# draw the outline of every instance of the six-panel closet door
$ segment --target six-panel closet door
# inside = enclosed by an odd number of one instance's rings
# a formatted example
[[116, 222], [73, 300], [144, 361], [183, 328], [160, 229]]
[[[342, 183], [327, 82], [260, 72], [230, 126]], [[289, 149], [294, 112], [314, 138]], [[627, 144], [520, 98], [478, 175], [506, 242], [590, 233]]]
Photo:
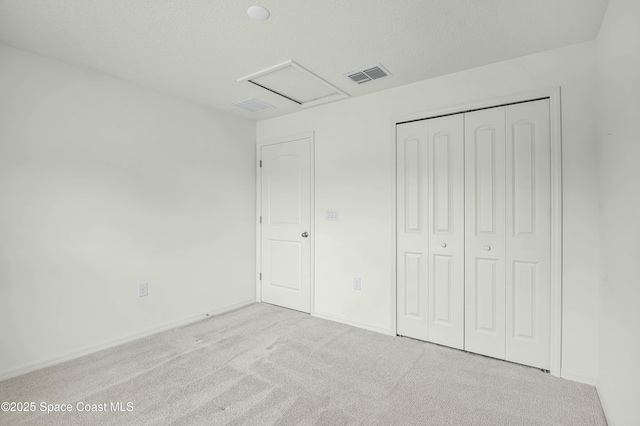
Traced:
[[397, 284], [397, 329], [399, 334], [545, 369], [550, 367], [551, 219], [551, 193], [549, 99], [534, 101], [397, 125]]
[[397, 253], [398, 281], [397, 293], [398, 329], [399, 334], [461, 349], [464, 345], [464, 156], [463, 114], [450, 116], [404, 124], [397, 126], [397, 178], [398, 214], [397, 225], [398, 247]]

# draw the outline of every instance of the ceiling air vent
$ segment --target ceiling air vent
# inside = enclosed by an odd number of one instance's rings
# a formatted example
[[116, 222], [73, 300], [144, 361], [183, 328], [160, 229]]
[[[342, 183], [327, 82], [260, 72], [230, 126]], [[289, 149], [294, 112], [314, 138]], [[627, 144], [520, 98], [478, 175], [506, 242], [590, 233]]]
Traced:
[[358, 84], [361, 84], [375, 80], [391, 75], [391, 73], [381, 65], [378, 64], [362, 70], [355, 71], [345, 74], [349, 79]]
[[257, 113], [266, 110], [271, 109], [276, 107], [268, 103], [258, 99], [254, 98], [250, 98], [233, 104], [231, 105], [245, 110], [253, 113]]

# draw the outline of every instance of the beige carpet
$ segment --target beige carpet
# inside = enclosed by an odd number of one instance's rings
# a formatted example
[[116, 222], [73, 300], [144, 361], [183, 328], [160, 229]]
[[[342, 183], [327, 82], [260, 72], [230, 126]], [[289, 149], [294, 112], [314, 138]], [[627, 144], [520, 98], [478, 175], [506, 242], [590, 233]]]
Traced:
[[[388, 336], [311, 317], [301, 313], [264, 304], [255, 304], [242, 309], [5, 381], [0, 382], [0, 401], [35, 401], [37, 409], [34, 413], [0, 413], [0, 424], [72, 425], [77, 424], [153, 424], [348, 425], [602, 425], [606, 422], [594, 387], [556, 378], [537, 370], [406, 338]], [[73, 412], [47, 414], [40, 411], [40, 402], [72, 405]], [[106, 408], [106, 412], [89, 413], [77, 411], [78, 402]], [[111, 411], [111, 403], [119, 403], [123, 412]]]

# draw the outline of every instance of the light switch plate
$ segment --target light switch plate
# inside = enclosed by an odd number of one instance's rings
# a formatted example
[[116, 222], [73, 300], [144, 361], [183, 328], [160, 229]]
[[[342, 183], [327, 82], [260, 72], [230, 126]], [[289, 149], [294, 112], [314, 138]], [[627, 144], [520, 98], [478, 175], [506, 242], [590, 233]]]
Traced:
[[148, 296], [148, 283], [141, 283], [143, 284], [139, 284], [139, 289], [138, 294], [139, 292], [139, 297], [144, 297]]
[[360, 291], [361, 289], [362, 280], [361, 277], [354, 277], [353, 282], [354, 290], [356, 290]]
[[326, 220], [329, 221], [338, 221], [339, 219], [339, 210], [337, 209], [327, 209], [326, 212]]

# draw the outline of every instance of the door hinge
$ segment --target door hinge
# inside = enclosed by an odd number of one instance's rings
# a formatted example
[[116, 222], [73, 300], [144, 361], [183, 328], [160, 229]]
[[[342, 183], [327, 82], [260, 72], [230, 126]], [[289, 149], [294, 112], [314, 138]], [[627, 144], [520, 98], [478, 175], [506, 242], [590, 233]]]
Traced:
[[260, 216], [259, 223], [262, 223], [262, 216]]
[[259, 279], [262, 280], [262, 273], [259, 274]]
[[259, 167], [262, 168], [262, 160], [260, 160], [259, 163]]

